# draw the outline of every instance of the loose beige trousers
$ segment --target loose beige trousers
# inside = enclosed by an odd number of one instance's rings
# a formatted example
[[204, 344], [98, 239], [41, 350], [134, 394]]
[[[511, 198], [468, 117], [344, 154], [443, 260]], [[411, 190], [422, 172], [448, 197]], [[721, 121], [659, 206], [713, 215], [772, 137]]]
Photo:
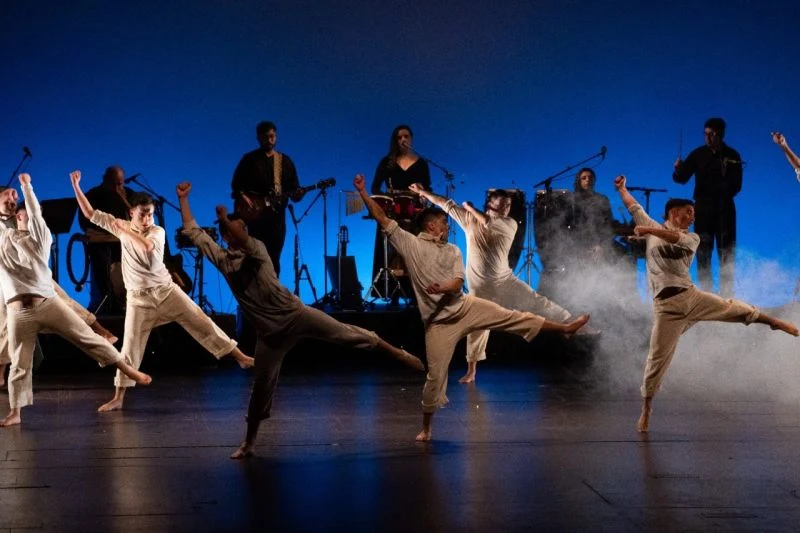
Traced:
[[[73, 299], [69, 297], [63, 289], [58, 284], [54, 282], [54, 286], [57, 296], [72, 310], [78, 315], [80, 319], [90, 326], [96, 322], [96, 316], [90, 312]], [[5, 302], [0, 302], [0, 366], [8, 364], [10, 361], [7, 324], [7, 314]]]
[[32, 385], [32, 370], [33, 352], [37, 334], [41, 332], [58, 334], [79, 348], [99, 363], [101, 367], [110, 364], [115, 364], [122, 360], [122, 355], [106, 340], [95, 332], [59, 297], [43, 299], [32, 307], [15, 310], [7, 307], [7, 324], [11, 363], [8, 383], [9, 401], [11, 408], [21, 408], [33, 403]]
[[[483, 286], [470, 287], [471, 293], [476, 297], [494, 302], [505, 308], [527, 312], [542, 316], [546, 319], [561, 323], [568, 321], [571, 317], [571, 313], [554, 302], [534, 290], [528, 285], [515, 276], [509, 277], [496, 283]], [[486, 348], [490, 332], [485, 330], [471, 333], [467, 336], [467, 343], [466, 358], [468, 362], [476, 362], [486, 359]]]
[[[200, 344], [218, 359], [232, 352], [237, 343], [224, 333], [202, 309], [197, 305], [174, 283], [148, 289], [127, 291], [126, 311], [122, 354], [126, 361], [139, 370], [149, 336], [153, 328], [172, 322], [177, 322]], [[135, 386], [135, 382], [118, 371], [114, 381], [116, 387], [126, 388]]]
[[641, 391], [643, 398], [652, 397], [659, 390], [676, 350], [680, 336], [697, 322], [706, 321], [738, 322], [749, 325], [759, 317], [759, 310], [748, 303], [733, 299], [725, 299], [714, 294], [692, 287], [683, 292], [666, 299], [654, 299], [654, 321], [651, 334], [650, 344]]
[[536, 337], [545, 321], [543, 317], [530, 313], [506, 309], [495, 303], [470, 295], [466, 295], [464, 304], [457, 313], [441, 322], [432, 323], [426, 328], [425, 337], [428, 372], [422, 395], [422, 407], [424, 413], [433, 413], [448, 402], [446, 394], [448, 370], [456, 344], [462, 338], [472, 332], [482, 330], [501, 331], [516, 334], [529, 341]]

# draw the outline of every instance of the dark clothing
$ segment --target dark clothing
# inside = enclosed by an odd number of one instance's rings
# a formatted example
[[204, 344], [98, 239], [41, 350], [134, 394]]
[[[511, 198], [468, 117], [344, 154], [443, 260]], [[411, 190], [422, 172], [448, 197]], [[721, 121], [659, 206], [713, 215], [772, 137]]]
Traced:
[[[268, 156], [263, 148], [259, 148], [244, 155], [235, 169], [231, 186], [234, 195], [246, 193], [269, 197], [275, 195], [274, 156]], [[276, 274], [280, 275], [280, 258], [285, 239], [286, 229], [285, 215], [286, 207], [286, 201], [280, 201], [271, 208], [267, 208], [259, 219], [248, 223], [249, 234], [265, 244], [267, 251], [274, 266]], [[282, 198], [299, 188], [299, 182], [295, 165], [287, 155], [281, 154], [280, 176], [281, 192]]]
[[573, 213], [572, 228], [573, 240], [578, 253], [587, 252], [598, 246], [603, 250], [610, 249], [613, 240], [612, 217], [611, 205], [607, 196], [591, 191], [582, 191], [573, 193]]
[[685, 185], [694, 174], [695, 178], [694, 198], [695, 202], [695, 231], [700, 237], [700, 244], [697, 250], [698, 276], [701, 287], [706, 291], [712, 291], [711, 259], [715, 242], [718, 250], [720, 262], [720, 294], [727, 297], [733, 296], [733, 274], [735, 254], [736, 224], [734, 197], [742, 189], [742, 165], [740, 153], [723, 143], [717, 153], [705, 145], [693, 150], [686, 159], [673, 174], [673, 181]]
[[[371, 194], [382, 194], [384, 185], [387, 190], [398, 191], [408, 191], [409, 186], [414, 183], [419, 183], [427, 190], [431, 190], [431, 183], [429, 166], [425, 160], [420, 158], [405, 170], [395, 164], [390, 167], [391, 158], [387, 155], [379, 161], [371, 188]], [[374, 285], [379, 290], [371, 292], [375, 297], [389, 298], [389, 294], [385, 294], [385, 284], [376, 277], [384, 264], [384, 234], [378, 225], [376, 232], [373, 265], [373, 275]], [[402, 274], [397, 276], [403, 293], [408, 298], [414, 298], [413, 291], [401, 257], [390, 243], [387, 248], [387, 267]], [[402, 228], [413, 233], [417, 233], [412, 226], [412, 220], [408, 219], [398, 220]], [[395, 287], [395, 281], [390, 279], [388, 288], [390, 295]], [[387, 216], [394, 217], [392, 213], [387, 213]], [[394, 294], [399, 296], [399, 290]]]
[[[87, 244], [91, 276], [89, 309], [93, 310], [97, 314], [123, 314], [125, 307], [123, 302], [119, 300], [116, 295], [122, 292], [120, 286], [115, 291], [111, 281], [112, 265], [121, 263], [121, 246], [119, 242], [91, 242]], [[93, 208], [111, 214], [117, 218], [125, 220], [130, 219], [128, 203], [115, 190], [99, 185], [86, 192], [86, 196]], [[91, 223], [79, 209], [79, 225], [85, 231], [90, 228], [98, 232], [111, 235], [107, 231]], [[132, 189], [124, 187], [127, 198], [134, 193]]]
[[408, 190], [409, 186], [414, 183], [419, 183], [427, 190], [431, 190], [431, 183], [429, 166], [425, 160], [420, 158], [405, 170], [395, 164], [390, 166], [391, 158], [387, 154], [379, 163], [376, 169], [374, 179], [371, 188], [371, 194], [381, 194], [383, 189], [384, 183], [387, 190]]

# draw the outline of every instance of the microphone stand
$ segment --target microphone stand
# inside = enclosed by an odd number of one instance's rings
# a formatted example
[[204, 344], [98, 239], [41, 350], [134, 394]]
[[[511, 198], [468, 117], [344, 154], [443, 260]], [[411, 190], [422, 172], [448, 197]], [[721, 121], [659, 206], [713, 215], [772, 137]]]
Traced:
[[129, 178], [131, 183], [136, 183], [140, 187], [153, 196], [156, 201], [160, 204], [165, 204], [171, 207], [176, 211], [180, 213], [180, 208], [173, 203], [168, 200], [163, 196], [145, 184], [138, 181], [138, 176], [133, 176], [135, 177]]
[[667, 189], [660, 189], [645, 187], [626, 187], [628, 191], [639, 192], [643, 192], [645, 196], [645, 201], [646, 203], [645, 210], [648, 214], [650, 210], [650, 197], [652, 193], [664, 193], [668, 192]]
[[[296, 218], [293, 208], [289, 209], [291, 219], [295, 229], [293, 265], [294, 273], [294, 294], [299, 297], [300, 291], [300, 281], [304, 279], [308, 281], [314, 299], [317, 300], [316, 290], [311, 279], [307, 264], [300, 265], [299, 260], [300, 247], [299, 242], [299, 224], [307, 214], [311, 206], [298, 218]], [[318, 195], [314, 202], [320, 196]], [[302, 276], [305, 272], [305, 277]]]
[[[444, 175], [445, 183], [445, 192], [444, 197], [450, 199], [454, 198], [456, 186], [455, 188], [454, 174], [448, 169], [442, 165], [418, 152], [409, 145], [409, 149], [413, 150], [416, 155], [430, 165], [442, 171]], [[453, 242], [455, 237], [455, 227], [451, 225], [448, 237], [448, 241]]]
[[8, 181], [5, 187], [7, 188], [10, 187], [14, 179], [18, 174], [28, 158], [32, 158], [30, 151], [25, 151], [23, 157], [17, 166], [12, 172]]

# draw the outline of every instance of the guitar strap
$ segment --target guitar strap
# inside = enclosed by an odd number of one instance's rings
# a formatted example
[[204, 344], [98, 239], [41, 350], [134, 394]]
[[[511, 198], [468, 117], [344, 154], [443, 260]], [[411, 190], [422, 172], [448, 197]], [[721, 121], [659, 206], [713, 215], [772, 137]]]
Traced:
[[275, 150], [273, 157], [273, 170], [274, 190], [277, 197], [279, 197], [282, 193], [282, 182], [281, 178], [282, 174], [282, 154], [276, 151]]

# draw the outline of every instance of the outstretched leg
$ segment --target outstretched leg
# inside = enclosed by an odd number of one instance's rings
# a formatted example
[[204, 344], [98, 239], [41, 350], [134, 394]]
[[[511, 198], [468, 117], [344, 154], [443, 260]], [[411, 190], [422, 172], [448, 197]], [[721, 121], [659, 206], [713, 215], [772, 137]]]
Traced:
[[761, 313], [754, 322], [769, 325], [772, 330], [777, 330], [785, 332], [795, 337], [800, 336], [800, 332], [797, 326], [789, 322]]

